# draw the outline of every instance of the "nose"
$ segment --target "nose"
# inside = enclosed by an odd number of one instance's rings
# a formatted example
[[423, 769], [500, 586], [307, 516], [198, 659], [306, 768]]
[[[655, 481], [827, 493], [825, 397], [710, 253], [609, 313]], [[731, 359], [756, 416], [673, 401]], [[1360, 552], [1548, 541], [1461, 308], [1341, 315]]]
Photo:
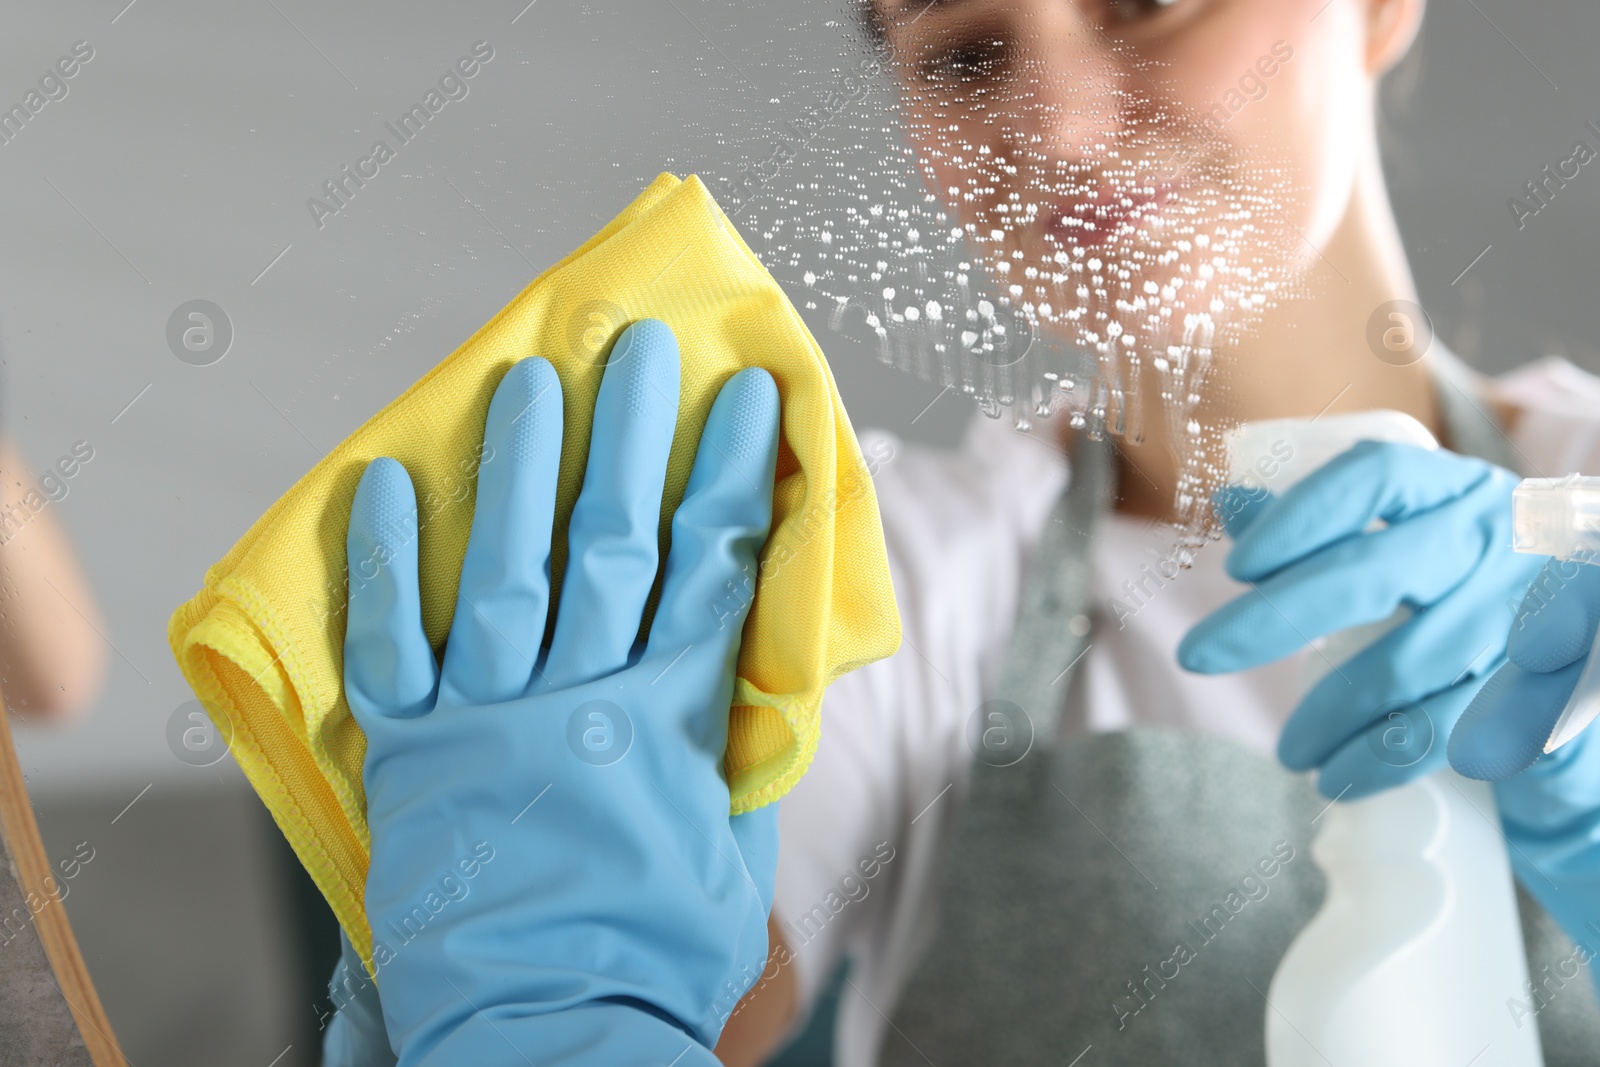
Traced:
[[1129, 125], [1130, 111], [1140, 106], [1135, 98], [1142, 75], [1134, 66], [1134, 58], [1116, 49], [1103, 32], [1090, 21], [1074, 3], [1036, 5], [1012, 42], [1013, 61], [1008, 72], [1009, 112], [1000, 123], [1009, 155], [1056, 161], [1084, 160], [1102, 156], [1106, 145], [1115, 143]]

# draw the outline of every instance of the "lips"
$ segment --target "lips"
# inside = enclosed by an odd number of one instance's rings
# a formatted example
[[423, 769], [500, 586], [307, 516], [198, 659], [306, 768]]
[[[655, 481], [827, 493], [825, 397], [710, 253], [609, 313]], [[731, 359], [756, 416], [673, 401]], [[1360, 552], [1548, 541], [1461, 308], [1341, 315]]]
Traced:
[[1131, 192], [1103, 188], [1095, 197], [1078, 199], [1057, 209], [1046, 221], [1046, 233], [1063, 243], [1088, 248], [1097, 248], [1107, 244], [1124, 226], [1134, 226], [1159, 210], [1172, 194], [1169, 187], [1160, 186]]

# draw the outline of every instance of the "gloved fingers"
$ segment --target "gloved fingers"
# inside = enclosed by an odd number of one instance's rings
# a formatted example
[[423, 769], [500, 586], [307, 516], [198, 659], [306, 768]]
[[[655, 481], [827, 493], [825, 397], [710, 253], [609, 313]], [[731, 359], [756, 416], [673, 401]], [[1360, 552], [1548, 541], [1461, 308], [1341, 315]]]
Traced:
[[758, 368], [748, 368], [731, 377], [720, 391], [708, 416], [682, 503], [673, 516], [671, 547], [664, 571], [661, 601], [652, 623], [647, 655], [671, 660], [690, 647], [719, 650], [731, 673], [744, 622], [754, 597], [758, 556], [770, 529], [774, 477], [778, 446], [779, 396], [770, 374]]
[[1491, 781], [1507, 778], [1526, 769], [1540, 757], [1581, 676], [1586, 659], [1581, 658], [1551, 672], [1530, 672], [1510, 661], [1501, 666], [1480, 689], [1450, 735], [1448, 745], [1449, 763], [1465, 777]]
[[1505, 606], [1465, 586], [1441, 602], [1403, 622], [1324, 675], [1312, 686], [1284, 727], [1278, 746], [1279, 759], [1291, 769], [1306, 770], [1319, 764], [1348, 739], [1393, 708], [1409, 705], [1468, 680], [1483, 677], [1503, 660]]
[[365, 729], [370, 716], [411, 717], [425, 713], [433, 704], [438, 668], [422, 624], [418, 571], [418, 514], [413, 484], [403, 466], [391, 458], [379, 458], [369, 463], [356, 489], [347, 536], [349, 601], [343, 662], [345, 691], [351, 710]]
[[764, 917], [770, 913], [773, 904], [779, 843], [778, 818], [779, 802], [775, 801], [753, 811], [730, 817], [730, 826], [736, 843], [761, 901]]
[[528, 688], [544, 634], [549, 598], [549, 562], [563, 426], [562, 390], [554, 368], [544, 359], [530, 358], [515, 364], [499, 383], [488, 411], [481, 458], [477, 460], [477, 485], [472, 527], [462, 567], [458, 597], [444, 659], [442, 682], [446, 690], [478, 705], [516, 698]]
[[1347, 801], [1359, 799], [1406, 783], [1442, 768], [1447, 762], [1447, 737], [1479, 686], [1475, 683], [1464, 683], [1408, 707], [1394, 709], [1341, 746], [1321, 765], [1317, 786], [1323, 796]]
[[[1181, 640], [1177, 650], [1178, 663], [1187, 671], [1204, 674], [1219, 674], [1245, 669], [1280, 658], [1311, 642], [1316, 635], [1307, 633], [1284, 614], [1268, 593], [1257, 586], [1214, 611], [1192, 627]], [[1263, 635], [1263, 626], [1274, 614], [1283, 617]]]
[[569, 521], [567, 557], [556, 624], [543, 681], [553, 688], [566, 688], [615, 672], [627, 664], [657, 572], [660, 511], [666, 466], [676, 426], [679, 394], [679, 350], [669, 327], [656, 320], [641, 320], [626, 328], [613, 345], [597, 397], [583, 486]]
[[1600, 566], [1551, 559], [1532, 581], [1520, 605], [1508, 642], [1508, 657], [1527, 671], [1542, 672], [1557, 670], [1589, 654], [1600, 618]]
[[1538, 756], [1526, 770], [1494, 782], [1495, 796], [1507, 834], [1527, 847], [1541, 841], [1546, 848], [1568, 852], [1569, 858], [1594, 854], [1594, 842], [1600, 834], [1600, 731], [1588, 728], [1556, 751]]
[[1267, 506], [1277, 498], [1264, 488], [1233, 484], [1225, 486], [1214, 494], [1212, 499], [1214, 511], [1222, 523], [1227, 534], [1236, 539], [1266, 511]]
[[[1184, 668], [1202, 673], [1220, 673], [1248, 668], [1279, 659], [1321, 636], [1388, 618], [1401, 604], [1426, 607], [1443, 597], [1474, 573], [1488, 550], [1491, 533], [1477, 520], [1475, 507], [1443, 507], [1407, 522], [1337, 542], [1251, 583], [1252, 590], [1218, 609], [1193, 627], [1180, 643], [1179, 659]], [[1244, 536], [1248, 537], [1270, 514], [1259, 519]]]
[[1297, 560], [1361, 533], [1379, 518], [1391, 525], [1406, 521], [1457, 499], [1488, 479], [1503, 481], [1508, 516], [1512, 476], [1483, 462], [1444, 451], [1432, 451], [1408, 445], [1362, 441], [1288, 489], [1240, 534], [1226, 564], [1229, 574], [1242, 581], [1257, 581]]

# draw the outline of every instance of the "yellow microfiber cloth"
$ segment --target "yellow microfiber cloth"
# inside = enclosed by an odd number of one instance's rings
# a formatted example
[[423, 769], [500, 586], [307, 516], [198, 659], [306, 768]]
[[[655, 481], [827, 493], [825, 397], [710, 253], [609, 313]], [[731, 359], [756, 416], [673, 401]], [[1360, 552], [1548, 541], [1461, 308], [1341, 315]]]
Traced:
[[471, 518], [476, 465], [490, 397], [505, 371], [522, 357], [543, 356], [558, 370], [566, 400], [553, 562], [557, 582], [566, 551], [564, 533], [585, 465], [593, 405], [609, 345], [630, 321], [655, 317], [672, 327], [682, 351], [680, 412], [668, 467], [660, 536], [665, 560], [671, 514], [681, 499], [703, 424], [719, 387], [737, 370], [754, 365], [770, 371], [780, 391], [782, 428], [771, 535], [765, 548], [740, 653], [726, 759], [734, 813], [775, 801], [799, 780], [815, 752], [822, 692], [839, 675], [895, 651], [901, 634], [872, 483], [823, 354], [784, 295], [697, 178], [662, 175], [593, 238], [539, 277], [462, 346], [333, 450], [267, 511], [206, 576], [203, 590], [173, 614], [168, 637], [181, 670], [230, 743], [232, 753], [327, 899], [363, 959], [372, 949], [362, 900], [370, 845], [361, 777], [366, 740], [350, 714], [342, 692], [346, 529], [357, 481], [370, 459], [390, 455], [407, 467], [417, 489], [424, 625], [437, 651], [450, 625]]

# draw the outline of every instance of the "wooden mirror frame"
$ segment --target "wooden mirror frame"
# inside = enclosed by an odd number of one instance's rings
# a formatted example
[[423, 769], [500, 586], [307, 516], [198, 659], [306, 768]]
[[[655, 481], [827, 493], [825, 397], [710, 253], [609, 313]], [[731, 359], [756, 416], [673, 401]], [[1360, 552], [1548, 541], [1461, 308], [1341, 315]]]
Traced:
[[0, 708], [0, 860], [0, 923], [7, 922], [0, 947], [0, 1067], [33, 1067], [45, 1063], [67, 1067], [127, 1067], [77, 945], [64, 907], [50, 886], [58, 884], [43, 845], [12, 740], [8, 714]]

